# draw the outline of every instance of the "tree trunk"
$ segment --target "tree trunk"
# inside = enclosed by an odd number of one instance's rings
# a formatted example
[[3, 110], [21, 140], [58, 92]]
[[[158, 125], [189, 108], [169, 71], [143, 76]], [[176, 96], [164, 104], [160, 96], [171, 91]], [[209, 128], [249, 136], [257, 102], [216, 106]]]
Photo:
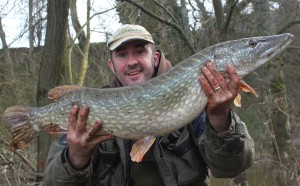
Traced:
[[[71, 0], [70, 7], [70, 11], [72, 23], [73, 27], [76, 32], [77, 37], [80, 49], [83, 50], [86, 38], [85, 33], [82, 26], [79, 21], [77, 13], [77, 8], [76, 4], [77, 0]], [[89, 19], [88, 17], [87, 19]]]
[[29, 24], [28, 22], [29, 28], [29, 50], [30, 62], [29, 62], [30, 67], [30, 71], [33, 75], [35, 72], [35, 60], [33, 56], [34, 46], [34, 32], [35, 28], [34, 24], [33, 7], [33, 0], [29, 0]]
[[[47, 11], [48, 14], [47, 19], [47, 26], [45, 44], [41, 59], [39, 76], [36, 99], [37, 106], [44, 106], [50, 103], [49, 102], [47, 94], [50, 89], [56, 86], [60, 85], [61, 82], [63, 61], [62, 63], [64, 48], [65, 50], [68, 16], [69, 0], [48, 0], [48, 4]], [[38, 138], [38, 166], [37, 164], [38, 171], [42, 173], [44, 170], [48, 152], [50, 145], [54, 138], [54, 137], [44, 133], [41, 133]], [[37, 182], [41, 180], [40, 178], [37, 178]]]
[[[77, 13], [74, 17], [74, 19], [77, 19], [77, 21], [75, 20], [77, 26], [73, 26], [78, 28], [76, 28], [76, 33], [80, 33], [79, 36], [81, 38], [77, 38], [79, 39], [79, 45], [81, 50], [82, 50], [81, 54], [82, 54], [81, 64], [81, 68], [80, 68], [78, 80], [76, 84], [81, 86], [83, 85], [86, 74], [88, 67], [89, 52], [90, 42], [90, 11], [91, 7], [90, 4], [90, 0], [87, 0], [87, 10], [86, 29], [87, 27], [86, 34], [86, 39], [84, 34], [83, 29], [79, 22], [77, 17]], [[81, 47], [80, 45], [80, 41], [83, 42]], [[75, 12], [77, 11], [75, 6]], [[75, 14], [74, 11], [73, 13]]]
[[[226, 41], [228, 38], [228, 32], [229, 24], [232, 18], [233, 11], [235, 8], [238, 2], [237, 0], [227, 0], [224, 8], [221, 0], [213, 0], [213, 6], [215, 13], [216, 21], [217, 23], [220, 36], [220, 41]], [[225, 12], [225, 8], [226, 10], [228, 12]]]
[[5, 66], [6, 64], [9, 68], [11, 76], [12, 75], [14, 74], [12, 61], [9, 50], [8, 49], [8, 45], [7, 45], [5, 33], [3, 29], [2, 20], [1, 15], [0, 17], [0, 36], [2, 43], [4, 54], [4, 60]]

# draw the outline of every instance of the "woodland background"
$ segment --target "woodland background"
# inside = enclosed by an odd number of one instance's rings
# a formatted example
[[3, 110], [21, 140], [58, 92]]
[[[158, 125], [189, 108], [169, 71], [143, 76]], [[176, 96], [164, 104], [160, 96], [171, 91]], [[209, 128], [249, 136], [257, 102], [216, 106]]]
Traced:
[[[6, 41], [5, 35], [6, 31], [1, 19], [5, 19], [7, 10], [4, 3], [0, 10], [0, 35], [2, 44], [0, 52], [0, 111], [1, 115], [7, 107], [18, 104], [23, 105], [42, 106], [48, 104], [47, 93], [53, 87], [65, 84], [74, 84], [92, 87], [100, 87], [106, 84], [112, 75], [108, 69], [106, 63], [108, 56], [105, 42], [95, 43], [90, 43], [91, 24], [90, 20], [102, 16], [105, 12], [115, 10], [119, 19], [122, 24], [130, 23], [143, 25], [152, 33], [157, 47], [165, 52], [166, 56], [174, 65], [196, 52], [219, 42], [253, 36], [278, 34], [288, 32], [295, 35], [294, 41], [290, 47], [276, 58], [244, 79], [250, 85], [260, 94], [259, 98], [249, 95], [243, 94], [242, 108], [233, 108], [246, 124], [251, 135], [255, 141], [256, 156], [255, 165], [248, 169], [240, 176], [234, 179], [212, 179], [212, 185], [244, 185], [263, 186], [300, 185], [300, 138], [299, 134], [300, 108], [300, 92], [299, 88], [300, 76], [300, 24], [300, 2], [296, 0], [151, 0], [115, 0], [113, 9], [97, 11], [90, 0], [86, 0], [86, 22], [80, 22], [78, 18], [78, 11], [75, 0], [13, 0], [22, 4], [22, 10], [26, 12], [24, 22], [27, 26], [24, 33], [29, 35], [28, 39], [30, 44], [28, 48], [13, 48]], [[0, 118], [0, 185], [43, 185], [42, 179], [45, 162], [51, 141], [56, 140], [58, 136], [53, 136], [43, 133], [39, 135], [38, 139], [25, 149], [12, 153], [6, 148], [10, 140], [10, 127], [4, 123]], [[77, 33], [75, 37], [71, 35], [71, 31]]]

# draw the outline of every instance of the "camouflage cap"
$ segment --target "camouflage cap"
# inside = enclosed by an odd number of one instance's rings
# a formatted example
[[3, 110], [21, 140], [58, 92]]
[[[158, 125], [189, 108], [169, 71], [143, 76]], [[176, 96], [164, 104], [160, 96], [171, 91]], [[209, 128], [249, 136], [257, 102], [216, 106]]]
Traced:
[[109, 49], [110, 50], [114, 50], [121, 45], [126, 42], [132, 40], [144, 40], [154, 44], [153, 38], [152, 37], [150, 33], [143, 27], [139, 25], [136, 25], [126, 24], [122, 26], [116, 31], [115, 31], [108, 41], [107, 46]]

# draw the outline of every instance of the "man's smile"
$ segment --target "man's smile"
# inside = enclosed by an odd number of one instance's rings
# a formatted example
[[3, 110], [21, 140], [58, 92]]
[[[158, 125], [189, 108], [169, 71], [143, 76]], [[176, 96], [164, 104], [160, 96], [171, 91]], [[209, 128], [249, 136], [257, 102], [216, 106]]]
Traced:
[[135, 70], [131, 71], [129, 71], [129, 72], [125, 74], [129, 76], [134, 76], [139, 74], [143, 71], [141, 70]]

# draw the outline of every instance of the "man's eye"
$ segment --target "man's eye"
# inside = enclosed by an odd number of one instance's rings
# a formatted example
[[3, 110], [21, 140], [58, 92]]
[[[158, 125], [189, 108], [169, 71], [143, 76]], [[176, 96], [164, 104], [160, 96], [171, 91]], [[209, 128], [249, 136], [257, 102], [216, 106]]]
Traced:
[[144, 50], [138, 50], [137, 53], [139, 54], [143, 54], [144, 52]]
[[125, 53], [118, 53], [117, 56], [120, 57], [125, 57], [126, 56]]

